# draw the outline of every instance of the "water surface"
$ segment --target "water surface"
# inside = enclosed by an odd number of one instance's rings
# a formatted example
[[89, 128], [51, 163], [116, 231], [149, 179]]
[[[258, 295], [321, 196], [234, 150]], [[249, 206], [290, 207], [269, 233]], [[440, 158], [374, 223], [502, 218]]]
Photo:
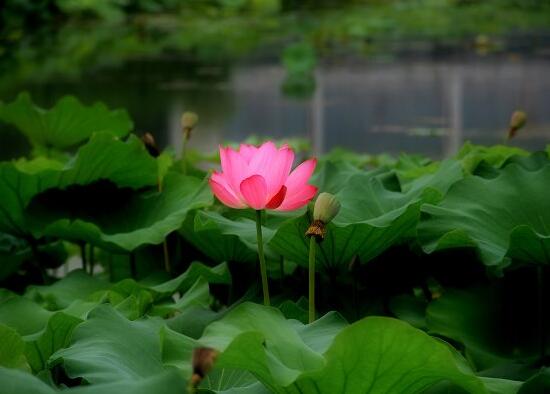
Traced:
[[[73, 94], [88, 103], [98, 100], [105, 101], [110, 107], [126, 107], [135, 121], [136, 133], [149, 132], [154, 134], [161, 145], [173, 144], [177, 149], [181, 143], [179, 120], [182, 111], [193, 110], [200, 115], [200, 123], [190, 145], [209, 152], [225, 141], [241, 141], [253, 134], [278, 138], [301, 137], [310, 139], [316, 152], [325, 152], [337, 146], [368, 153], [419, 153], [438, 158], [450, 155], [467, 139], [475, 143], [491, 144], [502, 142], [510, 115], [517, 108], [528, 113], [528, 125], [513, 144], [534, 150], [543, 148], [550, 140], [550, 57], [543, 51], [535, 55], [512, 54], [453, 56], [411, 56], [370, 59], [361, 58], [343, 59], [323, 62], [315, 72], [316, 90], [310, 98], [292, 98], [282, 92], [286, 73], [277, 58], [253, 59], [230, 65], [194, 66], [175, 55], [129, 61], [119, 66], [86, 71], [82, 78], [71, 80], [55, 78], [44, 83], [21, 86], [20, 90], [29, 90], [37, 103], [48, 107], [64, 94]], [[3, 100], [12, 99], [15, 92], [3, 93]], [[3, 156], [9, 148], [4, 145]]]

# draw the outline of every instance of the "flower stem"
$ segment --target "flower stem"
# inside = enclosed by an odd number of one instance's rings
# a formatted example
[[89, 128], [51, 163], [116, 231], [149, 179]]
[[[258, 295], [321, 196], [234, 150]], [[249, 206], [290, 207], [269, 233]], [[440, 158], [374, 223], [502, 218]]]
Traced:
[[87, 264], [86, 249], [86, 245], [85, 243], [81, 243], [79, 244], [80, 248], [82, 265], [82, 269], [86, 272], [87, 272]]
[[95, 255], [94, 246], [91, 244], [90, 243], [89, 250], [89, 272], [92, 277], [94, 273], [94, 269]]
[[[166, 238], [163, 241], [163, 248], [164, 264], [166, 272], [170, 275], [171, 273], [171, 267], [169, 254], [168, 247], [168, 242]], [[163, 185], [162, 180], [159, 176], [157, 183], [158, 185], [158, 189], [159, 193], [162, 193], [163, 189]]]
[[181, 152], [181, 170], [182, 174], [186, 175], [187, 173], [186, 152], [187, 144], [189, 137], [189, 132], [188, 130], [184, 130], [183, 134], [183, 138]]
[[310, 236], [309, 257], [309, 323], [315, 322], [315, 261], [316, 245], [316, 241], [315, 236]]
[[264, 253], [263, 248], [263, 241], [261, 224], [262, 220], [262, 210], [256, 210], [256, 226], [257, 232], [258, 252], [260, 263], [261, 278], [262, 282], [263, 297], [264, 305], [269, 306], [270, 302], [269, 291], [268, 286], [267, 271]]

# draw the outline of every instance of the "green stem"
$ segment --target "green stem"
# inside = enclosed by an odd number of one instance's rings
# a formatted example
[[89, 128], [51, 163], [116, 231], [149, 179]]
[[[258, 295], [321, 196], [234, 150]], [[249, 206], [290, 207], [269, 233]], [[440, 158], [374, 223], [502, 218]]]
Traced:
[[86, 273], [87, 271], [87, 266], [86, 249], [86, 245], [85, 243], [81, 243], [79, 244], [80, 248], [82, 264], [82, 268]]
[[109, 253], [107, 263], [109, 274], [109, 281], [112, 282], [113, 278], [112, 265], [113, 267], [113, 254]]
[[187, 172], [186, 159], [186, 150], [187, 142], [189, 138], [189, 132], [188, 130], [184, 130], [183, 135], [182, 147], [181, 152], [181, 171], [185, 176]]
[[[166, 272], [170, 275], [171, 273], [171, 267], [169, 253], [168, 246], [168, 242], [166, 238], [165, 238], [163, 242], [163, 248], [164, 264]], [[158, 185], [158, 189], [159, 193], [162, 193], [163, 189], [162, 178], [161, 180], [159, 176], [157, 183]]]
[[163, 242], [163, 249], [164, 261], [165, 269], [168, 274], [171, 274], [171, 267], [169, 255], [167, 240], [165, 239]]
[[94, 264], [95, 256], [94, 246], [90, 244], [89, 257], [89, 272], [92, 277], [94, 273]]
[[315, 236], [310, 236], [309, 255], [309, 323], [315, 322], [315, 265], [316, 241]]
[[42, 264], [41, 259], [42, 261], [41, 256], [36, 243], [33, 239], [32, 239], [28, 241], [33, 255], [33, 262], [34, 264], [37, 268], [40, 273], [41, 276], [44, 284], [48, 284], [49, 283], [49, 279], [46, 270]]
[[262, 282], [263, 297], [264, 305], [269, 306], [270, 304], [270, 298], [269, 294], [267, 274], [267, 270], [263, 248], [263, 244], [262, 229], [261, 225], [262, 221], [262, 211], [257, 209], [256, 214], [256, 226], [257, 232], [258, 252], [260, 263], [261, 278]]

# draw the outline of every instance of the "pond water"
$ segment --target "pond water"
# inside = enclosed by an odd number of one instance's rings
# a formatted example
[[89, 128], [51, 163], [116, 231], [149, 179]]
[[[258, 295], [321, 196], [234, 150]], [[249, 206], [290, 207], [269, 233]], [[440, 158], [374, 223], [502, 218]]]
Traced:
[[[253, 134], [278, 138], [301, 137], [310, 139], [315, 152], [325, 152], [337, 146], [368, 153], [420, 153], [439, 158], [453, 154], [464, 141], [488, 144], [502, 142], [511, 113], [518, 108], [528, 113], [528, 125], [513, 144], [531, 149], [542, 149], [550, 140], [550, 53], [541, 49], [537, 54], [521, 55], [515, 54], [481, 55], [477, 54], [440, 56], [402, 56], [372, 59], [354, 58], [323, 62], [315, 71], [316, 88], [311, 97], [301, 100], [283, 94], [282, 87], [286, 73], [278, 58], [251, 59], [231, 65], [195, 66], [175, 55], [129, 61], [119, 66], [86, 71], [82, 78], [71, 80], [57, 78], [43, 83], [26, 85], [20, 88], [30, 91], [35, 102], [42, 106], [50, 106], [63, 94], [74, 94], [88, 104], [99, 99], [110, 106], [127, 108], [135, 122], [137, 133], [152, 132], [162, 147], [172, 143], [177, 148], [181, 143], [179, 120], [182, 111], [193, 110], [200, 114], [200, 123], [190, 144], [196, 148], [209, 152], [225, 141], [241, 141]], [[16, 91], [1, 95], [6, 100], [13, 97]], [[11, 151], [17, 150], [14, 140]]]

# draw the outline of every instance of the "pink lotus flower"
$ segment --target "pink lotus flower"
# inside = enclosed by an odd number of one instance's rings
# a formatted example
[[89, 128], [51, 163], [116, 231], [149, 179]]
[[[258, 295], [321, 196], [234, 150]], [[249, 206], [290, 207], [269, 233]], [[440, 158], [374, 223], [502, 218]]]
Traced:
[[273, 209], [284, 211], [295, 210], [307, 204], [316, 194], [317, 188], [307, 183], [316, 167], [316, 159], [311, 159], [302, 163], [291, 172], [292, 165], [294, 160], [294, 151], [284, 144], [279, 150], [273, 142], [269, 141], [258, 147], [246, 144], [241, 144], [238, 151], [228, 147], [220, 147], [220, 153], [222, 172], [214, 172], [209, 181], [212, 190], [216, 197], [224, 204], [233, 208], [244, 208], [249, 207], [256, 210]]

